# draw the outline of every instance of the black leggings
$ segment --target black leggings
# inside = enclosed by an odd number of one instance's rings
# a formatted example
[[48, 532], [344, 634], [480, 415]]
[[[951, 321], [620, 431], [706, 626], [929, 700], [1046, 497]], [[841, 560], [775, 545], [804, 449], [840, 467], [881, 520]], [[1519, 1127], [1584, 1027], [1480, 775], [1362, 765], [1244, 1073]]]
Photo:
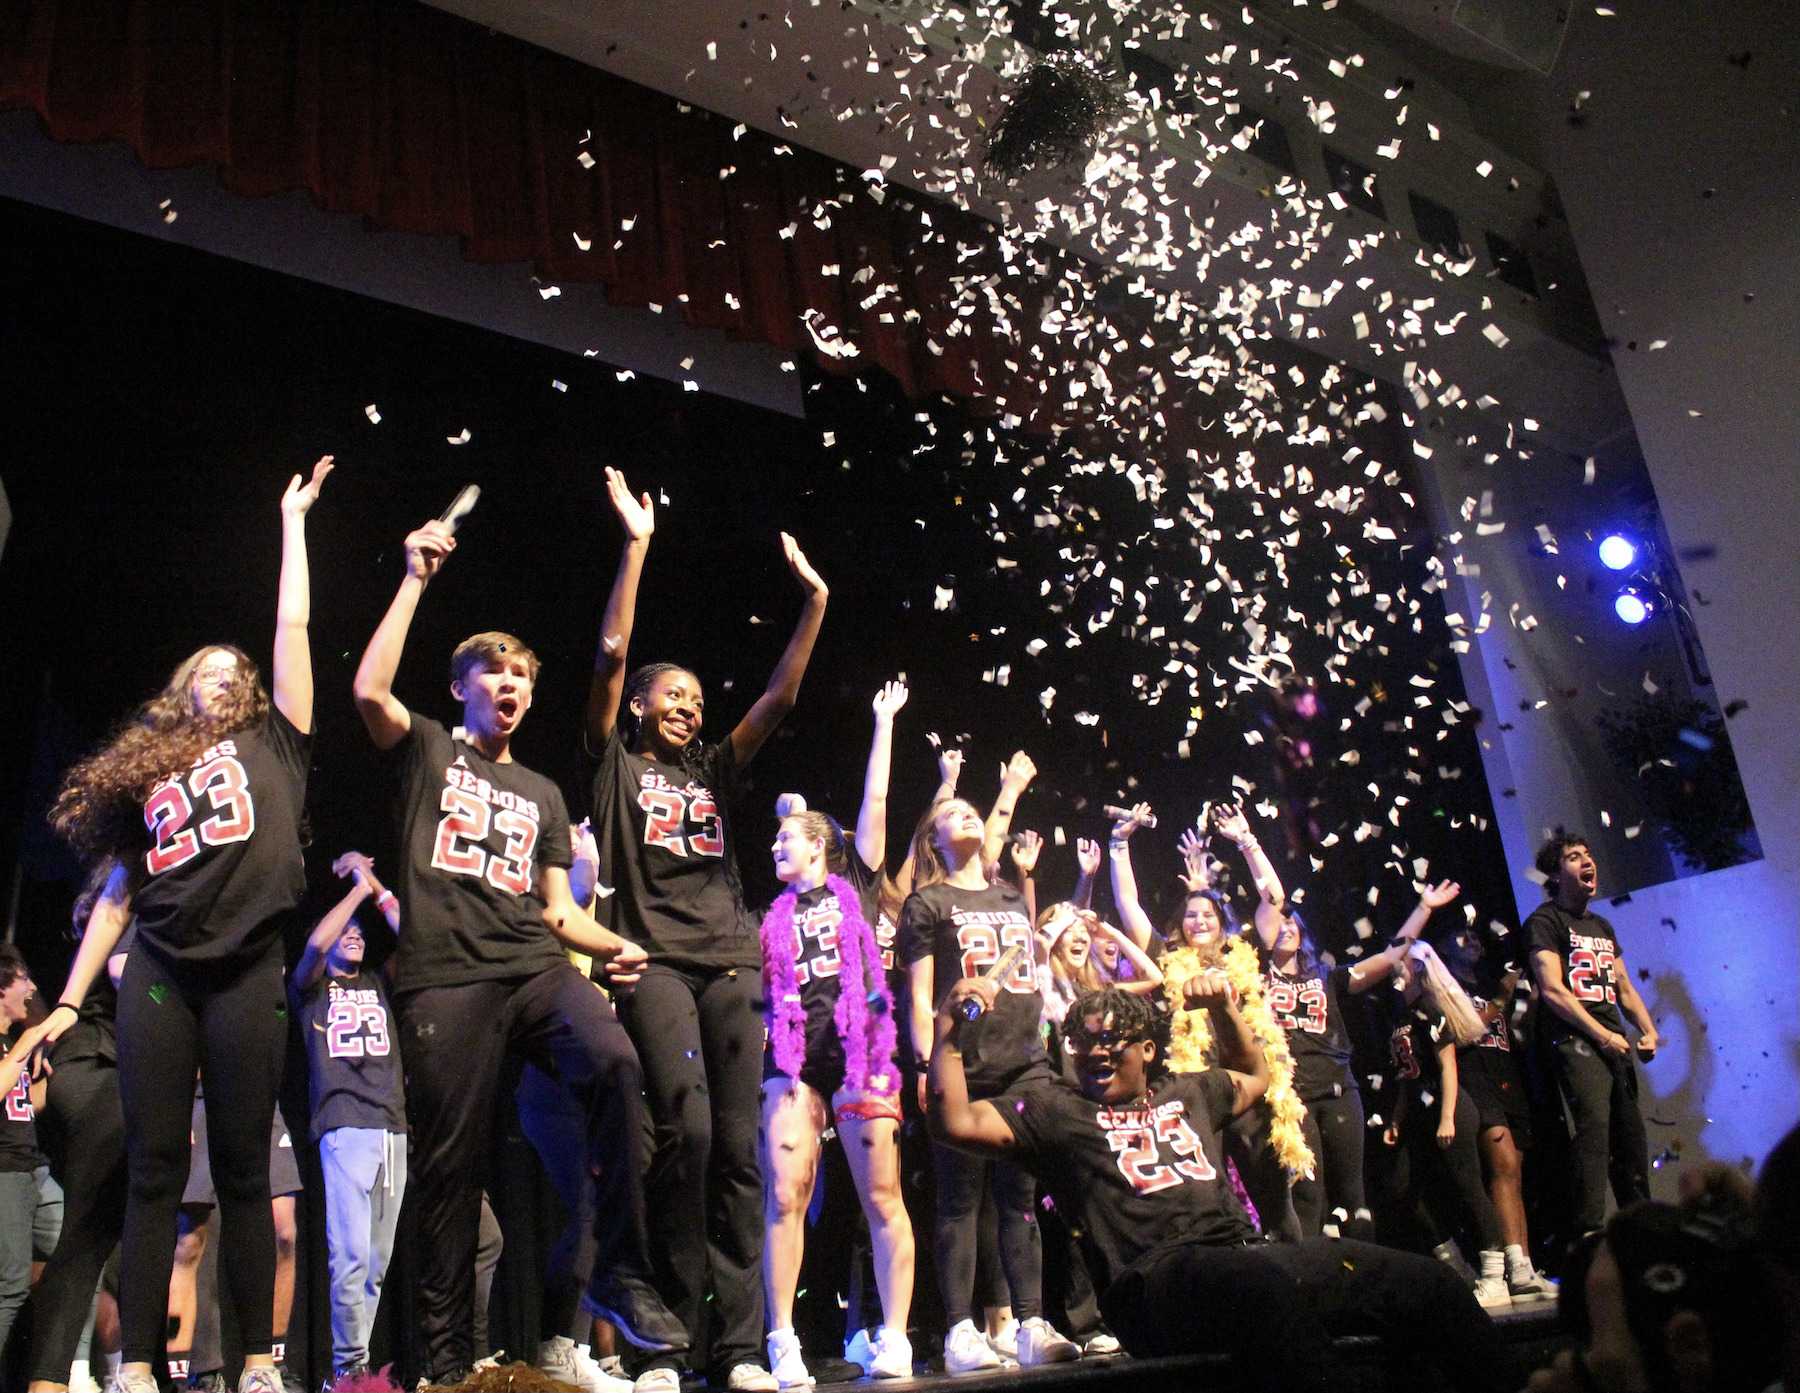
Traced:
[[1301, 1236], [1300, 1224], [1295, 1210], [1288, 1173], [1275, 1154], [1271, 1136], [1272, 1112], [1265, 1102], [1249, 1109], [1228, 1123], [1223, 1137], [1225, 1154], [1236, 1167], [1245, 1190], [1256, 1209], [1261, 1233], [1280, 1242], [1296, 1242]]
[[[594, 1184], [595, 1240], [607, 1272], [642, 1279], [648, 1276], [648, 1241], [638, 1159], [642, 1103], [638, 1057], [602, 993], [571, 965], [563, 964], [526, 977], [420, 989], [399, 998], [413, 1147], [408, 1180], [408, 1204], [419, 1216], [418, 1324], [428, 1375], [443, 1375], [471, 1364], [482, 1173], [490, 1148], [506, 1053], [516, 1050], [567, 1090], [585, 1119], [580, 1158]], [[573, 1289], [573, 1250], [558, 1250], [565, 1269], [555, 1274], [545, 1302], [555, 1324]]]
[[256, 965], [228, 974], [165, 962], [140, 942], [127, 959], [118, 1001], [118, 1053], [129, 1172], [129, 1193], [123, 1233], [122, 1271], [131, 1275], [120, 1291], [123, 1363], [151, 1363], [161, 1347], [176, 1237], [176, 1216], [190, 1167], [190, 1127], [197, 1068], [208, 1100], [206, 1135], [221, 1218], [222, 1268], [239, 1320], [245, 1354], [270, 1352], [275, 1254], [269, 1183], [269, 1137], [287, 1044], [287, 1016], [278, 943]]
[[1341, 1211], [1343, 1220], [1354, 1219], [1366, 1206], [1364, 1179], [1364, 1148], [1365, 1116], [1359, 1091], [1349, 1083], [1340, 1096], [1327, 1096], [1308, 1101], [1302, 1132], [1316, 1162], [1313, 1178], [1297, 1177], [1293, 1183], [1293, 1201], [1304, 1237], [1318, 1237], [1326, 1218]]
[[998, 1219], [1000, 1264], [1004, 1270], [1015, 1317], [1021, 1321], [1042, 1315], [1042, 1241], [1035, 1218], [1036, 1183], [1030, 1173], [1006, 1162], [973, 1156], [936, 1144], [933, 1149], [937, 1191], [935, 1259], [947, 1330], [970, 1317], [976, 1276], [979, 1220], [983, 1190], [991, 1190]]
[[1376, 1334], [1410, 1363], [1432, 1366], [1423, 1386], [1508, 1393], [1520, 1384], [1491, 1323], [1454, 1271], [1434, 1259], [1352, 1240], [1311, 1239], [1291, 1244], [1260, 1243], [1222, 1248], [1194, 1243], [1173, 1244], [1139, 1260], [1112, 1284], [1101, 1303], [1109, 1324], [1131, 1354], [1144, 1357], [1219, 1351], [1233, 1355], [1234, 1371], [1247, 1387], [1269, 1393], [1323, 1393], [1343, 1380], [1331, 1339], [1346, 1334]]
[[123, 1231], [127, 1192], [125, 1128], [116, 1062], [95, 1052], [94, 1034], [103, 1028], [84, 1023], [68, 1034], [53, 1057], [45, 1108], [37, 1115], [38, 1135], [66, 1197], [62, 1232], [34, 1294], [34, 1326], [31, 1380], [67, 1384], [71, 1362], [88, 1318], [100, 1274]]
[[1455, 1113], [1455, 1139], [1448, 1148], [1437, 1143], [1438, 1103], [1424, 1105], [1414, 1097], [1403, 1127], [1400, 1147], [1390, 1179], [1395, 1194], [1404, 1203], [1416, 1191], [1422, 1194], [1433, 1242], [1453, 1237], [1467, 1225], [1471, 1226], [1482, 1250], [1500, 1250], [1504, 1243], [1496, 1212], [1484, 1183], [1478, 1143], [1479, 1111], [1467, 1092], [1459, 1089]]
[[[687, 971], [653, 963], [636, 984], [620, 993], [619, 1010], [641, 1056], [652, 1123], [652, 1151], [644, 1182], [647, 1202], [658, 1218], [654, 1263], [658, 1294], [689, 1331], [699, 1368], [718, 1373], [761, 1358], [764, 1334], [761, 1265], [763, 1230], [762, 1183], [757, 1155], [765, 1029], [761, 975], [757, 969]], [[652, 1359], [648, 1367], [672, 1366], [678, 1359]]]

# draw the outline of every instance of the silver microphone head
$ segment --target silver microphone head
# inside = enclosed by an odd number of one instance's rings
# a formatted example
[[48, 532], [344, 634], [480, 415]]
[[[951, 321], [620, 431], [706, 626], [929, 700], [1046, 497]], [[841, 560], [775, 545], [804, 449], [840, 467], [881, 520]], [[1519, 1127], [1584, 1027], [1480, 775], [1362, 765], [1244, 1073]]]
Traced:
[[439, 519], [453, 534], [467, 516], [473, 512], [482, 492], [478, 484], [470, 483], [461, 490], [446, 510], [441, 514]]

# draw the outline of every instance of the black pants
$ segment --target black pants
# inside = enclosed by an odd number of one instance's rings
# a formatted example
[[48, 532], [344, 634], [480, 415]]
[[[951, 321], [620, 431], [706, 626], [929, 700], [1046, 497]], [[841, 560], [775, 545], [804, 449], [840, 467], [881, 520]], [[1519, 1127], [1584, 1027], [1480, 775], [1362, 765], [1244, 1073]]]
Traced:
[[583, 1160], [596, 1188], [595, 1239], [609, 1271], [642, 1279], [648, 1277], [648, 1243], [638, 1153], [642, 1103], [642, 1074], [632, 1045], [601, 992], [572, 966], [563, 965], [526, 977], [420, 989], [403, 995], [396, 1003], [402, 1024], [412, 1145], [407, 1201], [417, 1206], [419, 1243], [417, 1309], [426, 1373], [441, 1374], [470, 1365], [481, 1176], [490, 1145], [506, 1056], [513, 1050], [541, 1069], [577, 1099], [586, 1116]]
[[1554, 1045], [1559, 1086], [1574, 1123], [1573, 1147], [1576, 1166], [1576, 1221], [1580, 1233], [1601, 1229], [1606, 1218], [1606, 1193], [1609, 1177], [1614, 1195], [1620, 1206], [1649, 1197], [1647, 1137], [1639, 1105], [1638, 1073], [1631, 1058], [1615, 1061], [1604, 1057], [1585, 1038], [1567, 1037]]
[[1397, 1201], [1403, 1204], [1422, 1198], [1432, 1241], [1437, 1243], [1470, 1229], [1482, 1250], [1500, 1250], [1504, 1243], [1496, 1212], [1484, 1183], [1478, 1141], [1480, 1113], [1467, 1092], [1459, 1089], [1455, 1114], [1455, 1139], [1449, 1147], [1440, 1147], [1436, 1139], [1438, 1105], [1412, 1101], [1389, 1180]]
[[1307, 1237], [1318, 1237], [1326, 1218], [1341, 1209], [1346, 1220], [1355, 1218], [1358, 1211], [1366, 1208], [1364, 1177], [1365, 1116], [1359, 1091], [1349, 1082], [1339, 1096], [1326, 1096], [1307, 1101], [1303, 1132], [1316, 1164], [1313, 1178], [1298, 1177], [1293, 1181], [1292, 1196], [1302, 1233]]
[[1437, 1260], [1353, 1240], [1308, 1239], [1300, 1242], [1221, 1247], [1192, 1243], [1173, 1245], [1140, 1260], [1111, 1285], [1101, 1303], [1108, 1322], [1132, 1354], [1143, 1357], [1221, 1351], [1232, 1354], [1236, 1372], [1249, 1387], [1274, 1393], [1328, 1389], [1334, 1377], [1332, 1337], [1350, 1334], [1379, 1334], [1394, 1353], [1432, 1365], [1438, 1379], [1459, 1390], [1512, 1390], [1518, 1386], [1492, 1324], [1455, 1273]]
[[129, 1275], [120, 1292], [123, 1362], [152, 1362], [160, 1350], [176, 1234], [176, 1215], [188, 1174], [195, 1075], [198, 1068], [208, 1101], [208, 1146], [221, 1218], [222, 1269], [236, 1309], [246, 1354], [264, 1354], [270, 1351], [275, 1254], [269, 1183], [269, 1137], [287, 1044], [287, 1016], [278, 943], [258, 964], [229, 974], [165, 962], [140, 942], [129, 956], [119, 990], [117, 1028], [129, 1178], [121, 1270]]
[[998, 1220], [1000, 1262], [1006, 1277], [1013, 1314], [1021, 1321], [1043, 1314], [1041, 1237], [1035, 1218], [1036, 1183], [1030, 1173], [1005, 1162], [974, 1156], [940, 1145], [933, 1145], [937, 1205], [934, 1253], [947, 1330], [971, 1316], [976, 1277], [979, 1218], [984, 1190], [991, 1192]]
[[[95, 1052], [91, 1037], [97, 1028], [83, 1025], [70, 1032], [53, 1056], [45, 1109], [37, 1114], [38, 1136], [65, 1196], [64, 1220], [60, 1238], [35, 1291], [31, 1380], [67, 1384], [71, 1362], [88, 1318], [100, 1274], [123, 1231], [128, 1186], [124, 1124], [117, 1063]], [[71, 1045], [79, 1057], [69, 1059]]]
[[1292, 1196], [1289, 1175], [1275, 1154], [1270, 1133], [1272, 1115], [1266, 1104], [1259, 1104], [1242, 1113], [1228, 1124], [1224, 1136], [1225, 1153], [1236, 1167], [1246, 1192], [1256, 1209], [1262, 1234], [1283, 1242], [1296, 1242], [1302, 1235]]
[[585, 1162], [586, 1113], [578, 1101], [555, 1080], [534, 1066], [525, 1066], [515, 1095], [520, 1129], [538, 1155], [561, 1204], [564, 1223], [551, 1249], [544, 1279], [539, 1339], [566, 1335], [585, 1345], [589, 1341], [583, 1327], [591, 1327], [591, 1319], [580, 1314], [579, 1297], [597, 1262], [597, 1193]]
[[[658, 1293], [688, 1330], [698, 1367], [722, 1375], [739, 1362], [760, 1362], [764, 1335], [761, 1260], [763, 1232], [762, 1183], [757, 1157], [764, 1041], [763, 996], [760, 971], [751, 969], [698, 972], [653, 963], [637, 983], [620, 993], [620, 1012], [641, 1056], [652, 1122], [652, 1147], [644, 1185], [648, 1202], [657, 1217], [658, 1243], [652, 1253]], [[647, 1365], [671, 1367], [680, 1361], [666, 1356]]]

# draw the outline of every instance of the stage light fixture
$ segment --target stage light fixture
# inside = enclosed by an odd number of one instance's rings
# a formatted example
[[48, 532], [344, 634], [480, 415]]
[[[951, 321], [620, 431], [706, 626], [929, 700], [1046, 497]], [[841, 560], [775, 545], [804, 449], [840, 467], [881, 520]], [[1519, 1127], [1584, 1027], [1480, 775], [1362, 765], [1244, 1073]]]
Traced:
[[1654, 605], [1634, 587], [1628, 587], [1616, 597], [1614, 607], [1618, 618], [1626, 624], [1632, 626], [1640, 625], [1653, 613]]
[[1637, 560], [1638, 546], [1631, 538], [1621, 533], [1610, 533], [1602, 538], [1598, 545], [1598, 556], [1604, 566], [1615, 571], [1629, 570]]

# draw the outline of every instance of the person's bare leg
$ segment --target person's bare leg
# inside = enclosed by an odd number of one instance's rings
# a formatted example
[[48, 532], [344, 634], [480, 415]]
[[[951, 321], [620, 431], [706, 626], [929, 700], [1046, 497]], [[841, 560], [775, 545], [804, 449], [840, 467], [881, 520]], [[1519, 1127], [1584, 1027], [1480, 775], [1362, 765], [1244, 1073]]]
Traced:
[[870, 1231], [876, 1275], [885, 1326], [903, 1335], [907, 1329], [915, 1269], [914, 1233], [902, 1199], [897, 1123], [891, 1119], [840, 1118], [837, 1128]]
[[273, 1297], [272, 1338], [276, 1345], [285, 1345], [294, 1302], [297, 1261], [297, 1214], [296, 1197], [290, 1194], [272, 1197], [271, 1204], [275, 1238], [275, 1273]]
[[1499, 1222], [1505, 1245], [1516, 1245], [1528, 1251], [1527, 1222], [1522, 1193], [1522, 1159], [1509, 1128], [1491, 1127], [1480, 1132], [1479, 1143], [1487, 1179], [1487, 1188]]
[[816, 1180], [824, 1113], [823, 1101], [814, 1089], [796, 1080], [777, 1079], [765, 1084], [761, 1133], [765, 1199], [765, 1241], [763, 1262], [767, 1324], [771, 1332], [792, 1328], [793, 1308], [804, 1252], [804, 1220]]

